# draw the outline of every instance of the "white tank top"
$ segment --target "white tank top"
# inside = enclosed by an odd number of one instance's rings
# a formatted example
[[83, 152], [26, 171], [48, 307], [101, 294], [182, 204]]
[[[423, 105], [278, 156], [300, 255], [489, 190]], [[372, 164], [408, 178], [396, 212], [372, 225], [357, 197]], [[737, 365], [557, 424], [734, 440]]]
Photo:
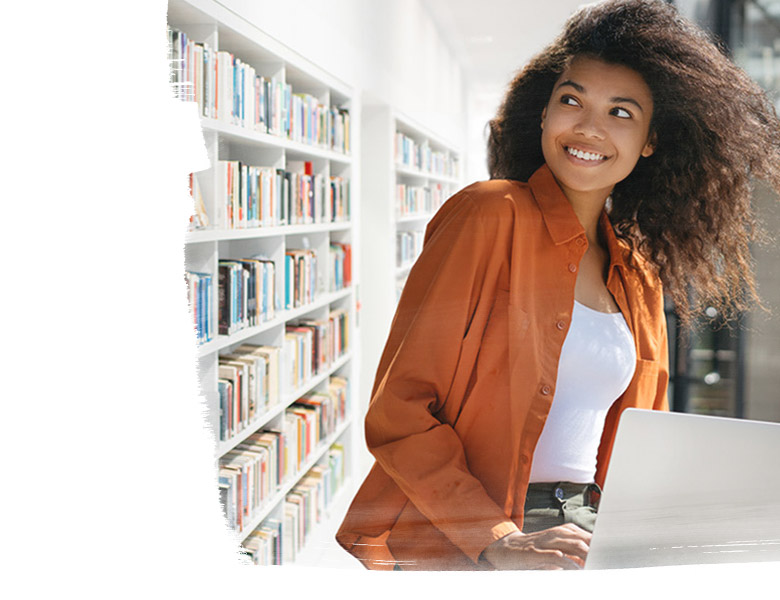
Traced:
[[597, 453], [607, 413], [613, 402], [625, 391], [635, 371], [636, 355], [633, 338], [622, 313], [604, 313], [589, 308], [575, 301], [571, 323], [561, 351], [554, 400], [534, 453], [530, 478], [530, 483], [567, 481], [577, 483], [593, 483], [595, 474]]

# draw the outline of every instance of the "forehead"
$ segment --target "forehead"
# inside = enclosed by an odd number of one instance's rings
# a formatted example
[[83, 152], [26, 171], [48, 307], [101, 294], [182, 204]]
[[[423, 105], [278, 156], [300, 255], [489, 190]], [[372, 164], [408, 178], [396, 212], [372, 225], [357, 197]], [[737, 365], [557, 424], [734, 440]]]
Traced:
[[636, 71], [624, 65], [606, 62], [592, 57], [578, 56], [571, 61], [556, 82], [555, 87], [566, 81], [571, 81], [584, 88], [585, 93], [595, 95], [599, 94], [609, 97], [632, 97], [651, 102], [652, 98], [651, 90], [641, 75]]

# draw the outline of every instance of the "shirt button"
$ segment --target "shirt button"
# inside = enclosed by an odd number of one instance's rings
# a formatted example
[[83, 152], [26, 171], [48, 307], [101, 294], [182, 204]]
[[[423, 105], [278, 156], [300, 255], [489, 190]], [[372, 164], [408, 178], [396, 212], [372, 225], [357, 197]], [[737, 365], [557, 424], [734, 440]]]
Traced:
[[556, 328], [559, 330], [564, 330], [564, 329], [566, 325], [564, 321], [563, 320], [559, 320], [556, 324]]
[[585, 242], [583, 238], [577, 238], [576, 242], [578, 246], [583, 246]]
[[542, 395], [548, 395], [550, 394], [552, 390], [550, 386], [545, 384], [545, 385], [542, 386], [541, 391]]
[[524, 454], [520, 456], [521, 462], [525, 464], [529, 462], [529, 459], [527, 455]]
[[575, 264], [571, 263], [568, 266], [568, 270], [573, 273], [576, 272], [577, 268], [577, 267]]

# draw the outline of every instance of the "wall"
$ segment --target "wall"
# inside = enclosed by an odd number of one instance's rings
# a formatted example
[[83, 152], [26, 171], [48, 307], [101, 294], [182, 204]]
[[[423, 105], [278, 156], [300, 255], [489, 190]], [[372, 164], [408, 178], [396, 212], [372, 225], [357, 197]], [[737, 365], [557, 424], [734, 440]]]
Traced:
[[428, 128], [440, 137], [463, 148], [466, 116], [464, 85], [460, 66], [440, 35], [433, 21], [418, 0], [330, 0], [326, 3], [315, 0], [289, 0], [282, 2], [267, 0], [223, 0], [221, 3], [285, 45], [345, 82], [363, 91], [365, 103], [381, 102], [389, 104]]

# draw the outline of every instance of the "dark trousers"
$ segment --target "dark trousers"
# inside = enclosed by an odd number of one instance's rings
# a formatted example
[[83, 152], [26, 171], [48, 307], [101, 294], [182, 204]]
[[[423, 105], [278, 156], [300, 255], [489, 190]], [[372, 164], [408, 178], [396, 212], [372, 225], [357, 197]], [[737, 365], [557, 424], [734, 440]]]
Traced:
[[591, 533], [595, 524], [600, 488], [595, 484], [578, 484], [565, 482], [539, 483], [530, 484], [527, 492], [524, 510], [523, 533], [530, 533], [568, 523], [573, 523]]

